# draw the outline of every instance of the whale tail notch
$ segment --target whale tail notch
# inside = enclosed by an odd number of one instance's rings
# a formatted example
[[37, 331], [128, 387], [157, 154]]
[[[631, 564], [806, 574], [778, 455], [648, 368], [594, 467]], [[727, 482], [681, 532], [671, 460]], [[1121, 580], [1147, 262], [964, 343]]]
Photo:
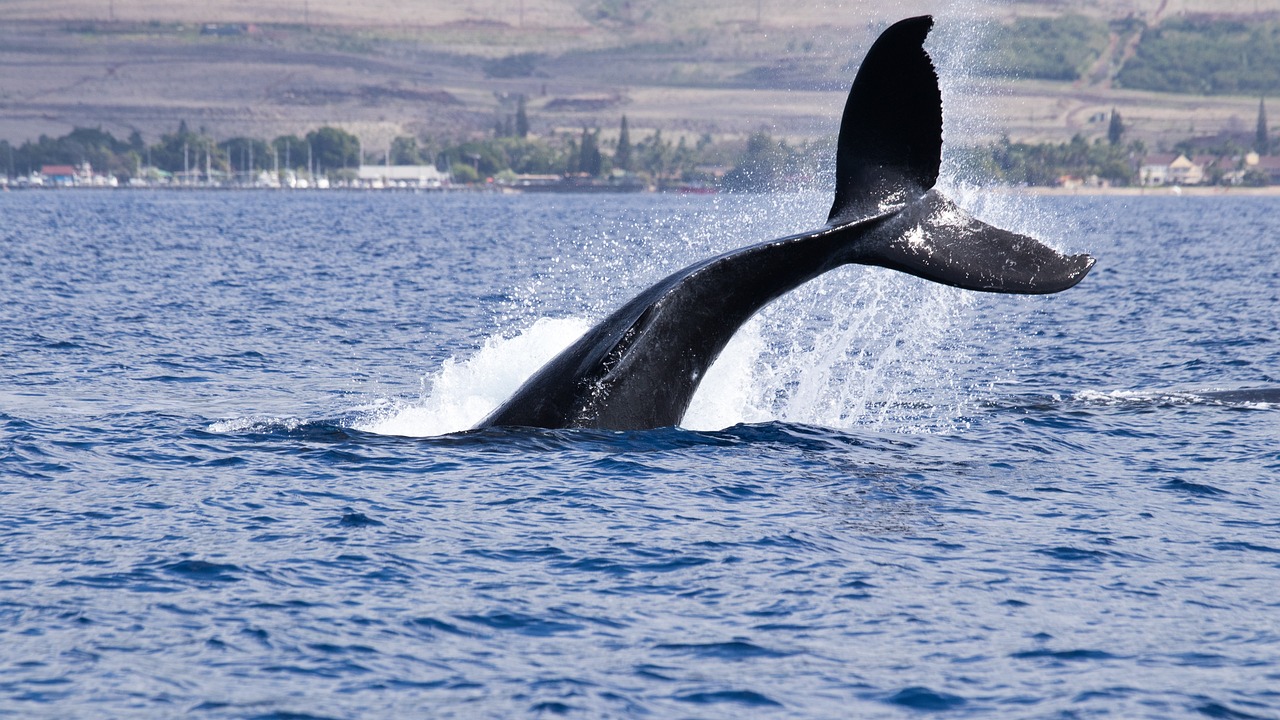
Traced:
[[937, 73], [923, 45], [934, 22], [928, 15], [902, 20], [886, 29], [869, 50], [855, 78], [843, 112], [836, 159], [836, 190], [827, 225], [839, 227], [899, 210], [875, 236], [881, 239], [851, 249], [851, 262], [887, 267], [937, 282], [977, 291], [1028, 294], [1056, 293], [1077, 284], [1095, 263], [1089, 255], [1064, 255], [1035, 239], [978, 221], [934, 189], [940, 173], [943, 129], [941, 96]]

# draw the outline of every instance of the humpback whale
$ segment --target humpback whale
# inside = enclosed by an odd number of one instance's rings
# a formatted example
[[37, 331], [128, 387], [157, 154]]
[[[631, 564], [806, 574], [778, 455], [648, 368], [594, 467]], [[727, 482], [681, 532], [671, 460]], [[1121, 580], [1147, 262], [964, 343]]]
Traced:
[[825, 226], [730, 252], [690, 265], [658, 282], [619, 308], [535, 373], [506, 401], [477, 425], [640, 430], [679, 424], [704, 374], [739, 327], [763, 306], [794, 288], [834, 268], [852, 263], [890, 268], [940, 283], [977, 291], [1029, 294], [1055, 293], [1076, 285], [1094, 265], [1089, 255], [1064, 255], [1034, 239], [980, 222], [934, 189], [941, 163], [942, 111], [937, 75], [923, 44], [932, 26], [931, 16], [902, 19], [885, 30], [870, 48], [854, 79], [844, 110], [837, 145], [835, 198]]

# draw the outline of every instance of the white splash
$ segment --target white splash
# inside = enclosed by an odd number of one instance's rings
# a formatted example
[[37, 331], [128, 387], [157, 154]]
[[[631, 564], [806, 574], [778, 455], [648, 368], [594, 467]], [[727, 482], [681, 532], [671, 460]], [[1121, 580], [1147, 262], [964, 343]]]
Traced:
[[970, 360], [965, 345], [972, 337], [967, 323], [974, 298], [959, 291], [880, 269], [852, 268], [830, 274], [783, 299], [765, 313], [765, 331], [772, 340], [771, 352], [762, 357], [755, 375], [762, 393], [756, 401], [779, 420], [841, 428], [866, 427], [895, 432], [936, 432], [954, 428], [970, 409], [972, 392], [960, 379]]
[[436, 436], [471, 429], [508, 397], [539, 368], [586, 332], [591, 324], [583, 318], [542, 319], [514, 337], [492, 337], [471, 357], [461, 360], [451, 358], [429, 377], [424, 379], [425, 391], [417, 401], [387, 401], [384, 408], [373, 410], [369, 416], [353, 424], [356, 429], [379, 434], [418, 437]]
[[718, 430], [741, 423], [756, 423], [770, 421], [774, 417], [761, 400], [760, 380], [757, 371], [768, 348], [762, 335], [762, 322], [757, 317], [741, 327], [706, 373], [680, 425], [691, 430]]

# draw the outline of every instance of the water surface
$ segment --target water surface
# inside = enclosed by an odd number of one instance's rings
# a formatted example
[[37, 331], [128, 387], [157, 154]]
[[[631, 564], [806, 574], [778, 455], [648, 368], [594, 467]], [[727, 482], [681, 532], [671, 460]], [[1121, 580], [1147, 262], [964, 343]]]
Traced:
[[528, 197], [351, 194], [57, 192], [0, 194], [0, 716], [65, 717], [916, 717], [931, 710], [959, 717], [1280, 717], [1280, 489], [1280, 409], [1273, 403], [1208, 391], [1280, 387], [1280, 201], [1264, 198], [965, 198], [983, 213], [1100, 260], [1080, 287], [1053, 297], [975, 295], [875, 269], [845, 268], [785, 298], [747, 326], [702, 389], [685, 427], [634, 433], [465, 429], [547, 354], [663, 272], [727, 248], [805, 229], [824, 216], [823, 197]]

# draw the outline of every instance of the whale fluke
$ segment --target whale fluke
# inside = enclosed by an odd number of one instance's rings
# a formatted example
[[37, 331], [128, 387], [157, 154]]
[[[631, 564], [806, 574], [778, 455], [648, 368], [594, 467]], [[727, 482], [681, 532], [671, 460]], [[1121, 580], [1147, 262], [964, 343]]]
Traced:
[[933, 20], [926, 16], [902, 20], [884, 31], [872, 46], [856, 76], [843, 114], [837, 152], [835, 197], [827, 224], [821, 228], [736, 250], [696, 263], [663, 279], [622, 306], [535, 373], [479, 426], [567, 427], [630, 430], [677, 425], [704, 375], [736, 330], [764, 305], [808, 280], [847, 263], [887, 267], [940, 283], [977, 291], [1031, 294], [1060, 292], [1078, 283], [1094, 264], [1089, 255], [1064, 255], [1034, 239], [980, 222], [935, 190], [940, 165], [942, 136], [941, 97], [933, 65], [923, 46]]
[[1095, 260], [1087, 254], [1067, 256], [1033, 238], [992, 226], [975, 218], [937, 191], [931, 189], [921, 198], [904, 208], [887, 221], [878, 243], [868, 243], [856, 249], [866, 256], [853, 261], [894, 269], [936, 282], [976, 291], [1023, 294], [1049, 294], [1068, 289], [1078, 283], [1093, 266]]
[[835, 195], [828, 222], [852, 221], [882, 212], [886, 203], [905, 204], [934, 186], [940, 171], [943, 123], [941, 96], [934, 65], [922, 46], [932, 26], [932, 17], [924, 16], [899, 21], [884, 31], [868, 51], [853, 83], [844, 108], [837, 146]]

